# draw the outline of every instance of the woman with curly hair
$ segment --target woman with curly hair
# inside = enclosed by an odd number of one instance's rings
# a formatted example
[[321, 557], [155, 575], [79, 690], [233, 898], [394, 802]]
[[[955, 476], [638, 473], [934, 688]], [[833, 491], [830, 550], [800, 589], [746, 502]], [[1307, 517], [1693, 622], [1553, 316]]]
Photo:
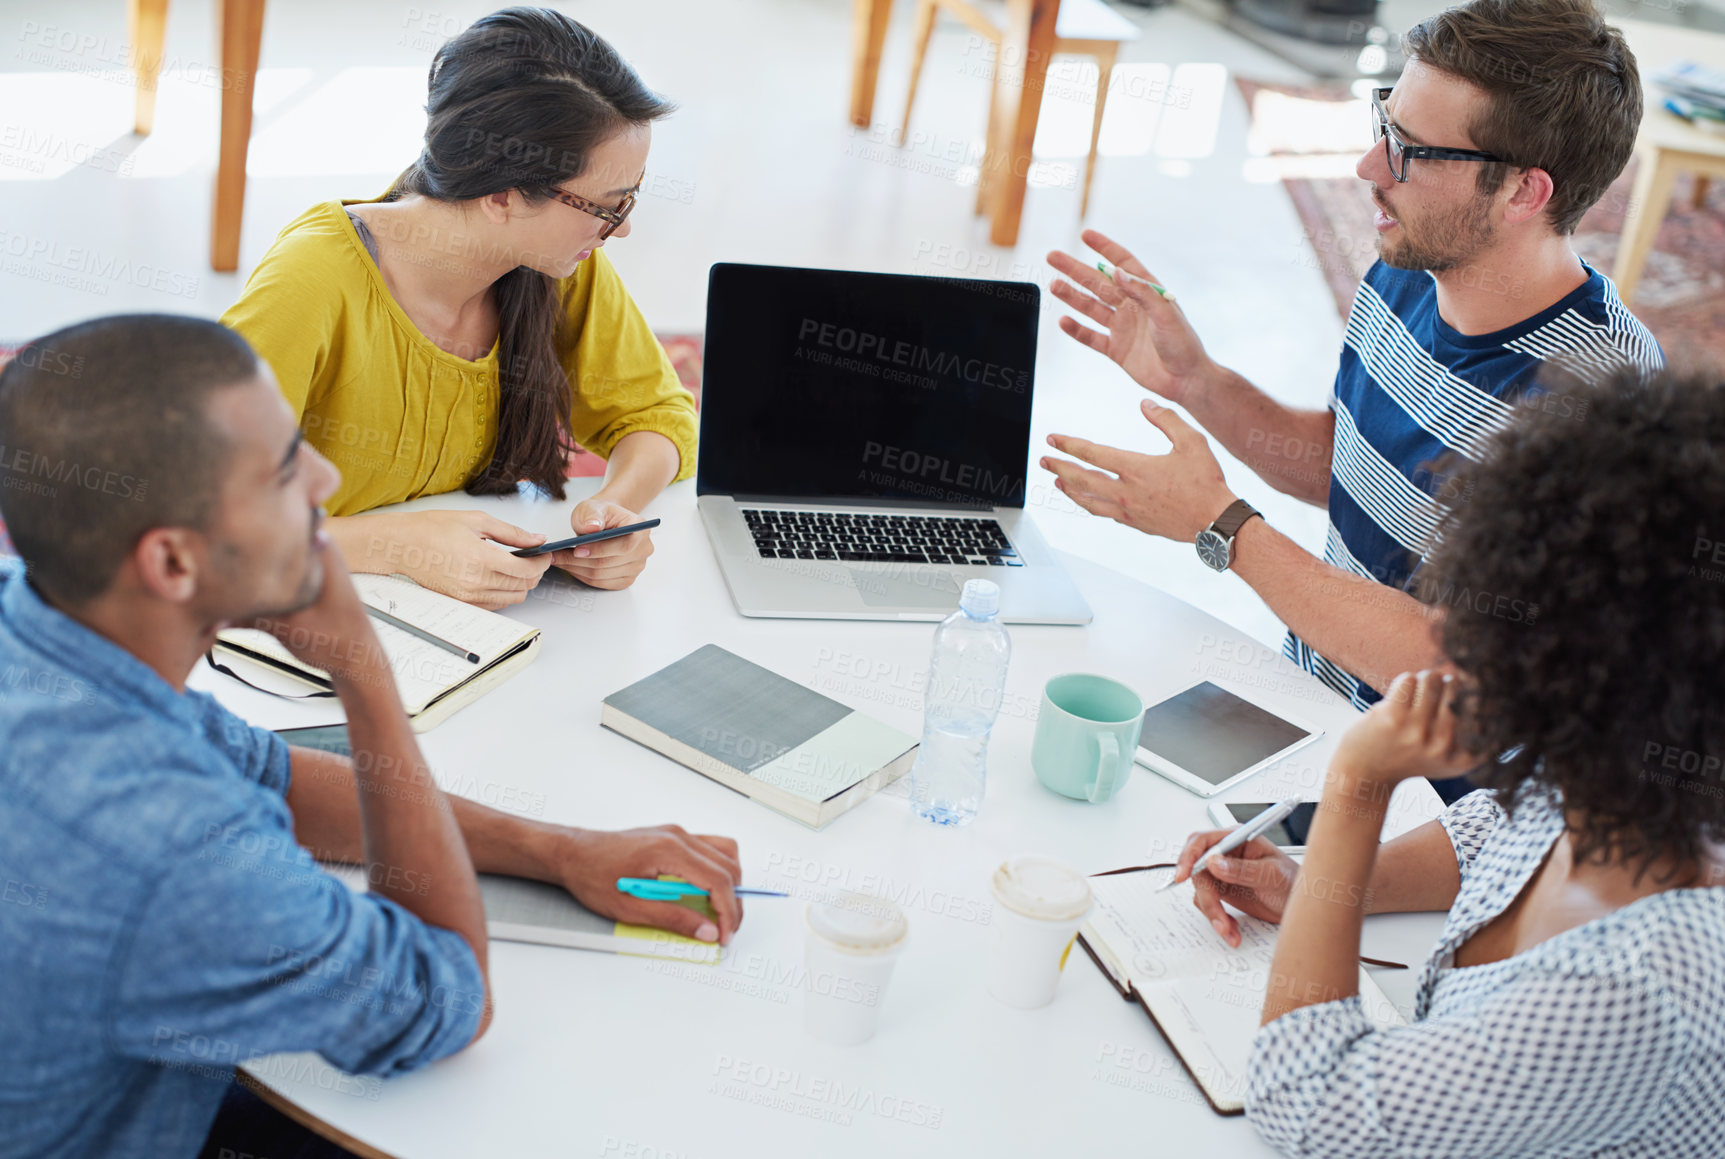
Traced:
[[[1227, 941], [1238, 944], [1237, 924], [1221, 902], [1282, 925], [1254, 1052], [1247, 1112], [1260, 1134], [1290, 1156], [1600, 1156], [1675, 1159], [1725, 1153], [1725, 624], [1725, 381], [1668, 375], [1576, 388], [1581, 417], [1526, 407], [1457, 489], [1432, 566], [1467, 599], [1448, 600], [1441, 641], [1456, 670], [1404, 674], [1338, 745], [1302, 866], [1259, 839], [1196, 877], [1196, 902]], [[1447, 909], [1449, 918], [1421, 977], [1411, 1025], [1377, 1030], [1362, 1011], [1355, 981], [1364, 913]], [[1479, 762], [1466, 753], [1505, 753], [1472, 773], [1482, 786], [1424, 827], [1378, 847], [1387, 799], [1400, 780], [1458, 772]], [[1195, 834], [1183, 852], [1178, 877], [1225, 831]], [[1509, 613], [1514, 601], [1540, 608], [1535, 618]]]
[[377, 200], [325, 201], [284, 228], [222, 321], [241, 333], [269, 364], [308, 441], [343, 472], [327, 526], [352, 571], [405, 573], [423, 584], [488, 608], [520, 602], [551, 564], [598, 588], [632, 584], [654, 548], [646, 531], [537, 558], [516, 558], [510, 549], [543, 544], [545, 538], [478, 511], [363, 512], [411, 498], [447, 493], [513, 494], [523, 480], [561, 500], [571, 446], [577, 443], [609, 460], [600, 491], [575, 506], [570, 522], [577, 533], [637, 522], [636, 514], [670, 482], [693, 473], [697, 427], [694, 403], [603, 250], [607, 238], [627, 236], [655, 121], [672, 111], [604, 40], [570, 17], [548, 9], [510, 8], [483, 17], [439, 49], [430, 68], [425, 144], [419, 158]]

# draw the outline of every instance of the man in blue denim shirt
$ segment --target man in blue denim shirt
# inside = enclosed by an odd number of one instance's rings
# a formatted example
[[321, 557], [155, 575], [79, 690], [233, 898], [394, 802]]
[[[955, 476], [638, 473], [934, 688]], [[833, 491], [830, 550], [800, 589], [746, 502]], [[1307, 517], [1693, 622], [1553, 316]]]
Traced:
[[[473, 868], [560, 882], [593, 910], [725, 941], [738, 923], [736, 844], [667, 827], [608, 834], [525, 821], [438, 792], [418, 751], [389, 669], [341, 560], [319, 530], [322, 502], [337, 486], [336, 470], [305, 443], [266, 370], [239, 337], [209, 321], [134, 315], [87, 322], [31, 343], [0, 376], [0, 511], [22, 559], [0, 563], [0, 1156], [195, 1156], [240, 1062], [271, 1052], [312, 1050], [351, 1074], [391, 1076], [447, 1056], [477, 1038], [489, 1023], [486, 928]], [[272, 630], [297, 657], [332, 673], [358, 760], [291, 747], [184, 688], [187, 674], [221, 627], [242, 622]], [[616, 877], [677, 873], [712, 890], [717, 923], [669, 903], [643, 903], [616, 893]], [[319, 869], [307, 847], [325, 859], [367, 863], [372, 891], [357, 895]]]

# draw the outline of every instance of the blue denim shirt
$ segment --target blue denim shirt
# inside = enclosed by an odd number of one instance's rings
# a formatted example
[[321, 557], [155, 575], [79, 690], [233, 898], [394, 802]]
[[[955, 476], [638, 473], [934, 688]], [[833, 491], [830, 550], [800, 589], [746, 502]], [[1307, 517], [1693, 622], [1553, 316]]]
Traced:
[[13, 560], [0, 560], [0, 1156], [130, 1156], [169, 1159], [198, 1153], [236, 1064], [266, 1053], [313, 1050], [352, 1075], [386, 1075], [408, 1071], [461, 1049], [477, 1030], [484, 986], [472, 951], [457, 934], [428, 926], [390, 901], [354, 892], [321, 870], [295, 841], [288, 807], [289, 749], [276, 735], [250, 727], [199, 692], [177, 693], [134, 656], [43, 603]]

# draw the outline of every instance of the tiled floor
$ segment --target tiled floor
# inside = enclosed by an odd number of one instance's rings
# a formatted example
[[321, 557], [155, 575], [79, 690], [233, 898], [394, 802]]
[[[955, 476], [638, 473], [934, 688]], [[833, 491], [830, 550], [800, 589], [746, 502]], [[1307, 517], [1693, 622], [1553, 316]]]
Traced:
[[[221, 76], [212, 63], [211, 3], [174, 4], [155, 134], [142, 142], [129, 134], [132, 101], [121, 0], [8, 3], [0, 22], [0, 340], [26, 337], [92, 314], [132, 310], [220, 313], [283, 224], [318, 200], [376, 195], [417, 151], [426, 70], [433, 47], [492, 4], [275, 0], [267, 13], [240, 275], [212, 275], [207, 266], [209, 197]], [[678, 100], [682, 111], [656, 129], [648, 186], [631, 235], [609, 249], [656, 329], [699, 330], [709, 263], [730, 260], [1047, 281], [1044, 252], [1078, 245], [1077, 182], [1089, 128], [1088, 83], [1068, 64], [1043, 116], [1043, 186], [1031, 190], [1017, 249], [994, 249], [970, 209], [987, 96], [979, 42], [958, 24], [941, 25], [930, 53], [910, 143], [899, 149], [887, 140], [902, 111], [912, 7], [901, 0], [887, 45], [873, 130], [847, 126], [851, 0], [584, 0], [562, 6], [612, 40], [652, 85]], [[1089, 222], [1126, 242], [1174, 289], [1215, 355], [1288, 401], [1321, 406], [1335, 366], [1341, 325], [1283, 188], [1248, 162], [1245, 109], [1231, 77], [1303, 80], [1298, 69], [1182, 7], [1121, 10], [1142, 27], [1111, 99]], [[1030, 498], [1054, 544], [1152, 582], [1274, 643], [1281, 630], [1266, 608], [1235, 577], [1209, 574], [1188, 545], [1162, 542], [1076, 511], [1034, 470]], [[1135, 409], [1142, 392], [1112, 365], [1059, 333], [1054, 308], [1043, 311], [1034, 439], [1054, 429], [1152, 450], [1160, 442]], [[1322, 513], [1276, 494], [1229, 461], [1234, 486], [1307, 546], [1321, 544]]]

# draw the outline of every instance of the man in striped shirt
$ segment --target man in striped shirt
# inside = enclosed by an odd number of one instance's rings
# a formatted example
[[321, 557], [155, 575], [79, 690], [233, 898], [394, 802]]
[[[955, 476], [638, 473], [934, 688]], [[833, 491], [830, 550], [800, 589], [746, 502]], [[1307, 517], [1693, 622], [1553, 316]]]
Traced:
[[1329, 508], [1328, 538], [1321, 562], [1273, 528], [1229, 489], [1205, 438], [1169, 409], [1146, 400], [1145, 416], [1173, 442], [1168, 455], [1140, 455], [1056, 434], [1054, 447], [1103, 470], [1045, 457], [1062, 490], [1087, 510], [1169, 538], [1195, 540], [1208, 565], [1240, 574], [1290, 628], [1286, 653], [1363, 709], [1396, 674], [1442, 663], [1431, 621], [1459, 599], [1510, 619], [1535, 620], [1539, 594], [1426, 591], [1418, 576], [1445, 502], [1461, 501], [1440, 462], [1450, 452], [1474, 459], [1485, 436], [1508, 422], [1517, 404], [1577, 409], [1560, 387], [1535, 384], [1549, 364], [1589, 379], [1626, 364], [1652, 371], [1664, 363], [1657, 342], [1624, 307], [1609, 279], [1580, 260], [1569, 243], [1576, 224], [1627, 164], [1643, 103], [1636, 65], [1618, 30], [1606, 26], [1591, 0], [1474, 0], [1430, 18], [1406, 36], [1409, 65], [1394, 87], [1373, 94], [1374, 141], [1355, 169], [1372, 187], [1379, 258], [1357, 289], [1329, 407], [1315, 412], [1287, 407], [1209, 357], [1177, 304], [1128, 250], [1094, 230], [1083, 239], [1118, 267], [1112, 278], [1062, 252], [1049, 261], [1077, 285], [1056, 279], [1052, 292], [1103, 329], [1062, 318], [1066, 333], [1111, 357], [1147, 389], [1184, 408], [1215, 438], [1278, 490]]

